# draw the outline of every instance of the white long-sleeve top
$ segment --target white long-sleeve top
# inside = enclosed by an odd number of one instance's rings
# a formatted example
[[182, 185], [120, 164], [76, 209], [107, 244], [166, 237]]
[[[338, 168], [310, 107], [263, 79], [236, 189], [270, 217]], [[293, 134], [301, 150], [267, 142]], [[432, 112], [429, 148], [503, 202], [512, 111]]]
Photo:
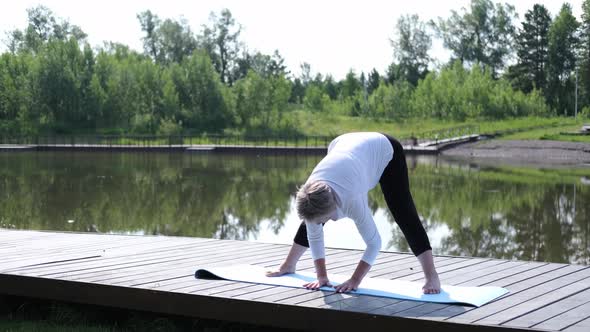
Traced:
[[[313, 170], [307, 181], [324, 181], [337, 193], [337, 219], [348, 217], [353, 220], [360, 234], [367, 246], [363, 256], [362, 260], [372, 266], [381, 248], [381, 238], [378, 232], [368, 204], [368, 192], [377, 185], [384, 170], [393, 157], [393, 148], [387, 138], [379, 133], [367, 132], [345, 134], [336, 138], [330, 143], [327, 154]], [[306, 221], [307, 234], [313, 260], [325, 258], [323, 225]]]

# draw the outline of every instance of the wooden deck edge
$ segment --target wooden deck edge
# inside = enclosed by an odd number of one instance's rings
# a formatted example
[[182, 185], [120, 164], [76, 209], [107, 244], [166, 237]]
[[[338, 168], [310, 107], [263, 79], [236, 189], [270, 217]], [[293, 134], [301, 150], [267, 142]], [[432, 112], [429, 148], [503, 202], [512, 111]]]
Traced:
[[532, 331], [532, 329], [515, 328], [500, 326], [476, 325], [411, 318], [386, 316], [355, 312], [344, 312], [335, 310], [289, 305], [189, 294], [98, 284], [5, 274], [0, 274], [0, 294], [37, 298], [134, 310], [206, 319], [211, 319], [264, 326], [314, 331], [343, 330], [377, 331], [395, 328], [445, 332], [475, 331], [479, 332], [498, 331]]

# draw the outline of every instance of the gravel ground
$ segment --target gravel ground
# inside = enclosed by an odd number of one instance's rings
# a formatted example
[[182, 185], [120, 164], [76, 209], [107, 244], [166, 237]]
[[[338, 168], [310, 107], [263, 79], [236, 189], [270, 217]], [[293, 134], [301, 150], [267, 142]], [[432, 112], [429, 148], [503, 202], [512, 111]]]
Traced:
[[535, 140], [484, 140], [460, 145], [442, 151], [442, 155], [461, 158], [504, 162], [514, 164], [550, 165], [585, 166], [590, 167], [590, 143], [584, 143], [570, 142]]

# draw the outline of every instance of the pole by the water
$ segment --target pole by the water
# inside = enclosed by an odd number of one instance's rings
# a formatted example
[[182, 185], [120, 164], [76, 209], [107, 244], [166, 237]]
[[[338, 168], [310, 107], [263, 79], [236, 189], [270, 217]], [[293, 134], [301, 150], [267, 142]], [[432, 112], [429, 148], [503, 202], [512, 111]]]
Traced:
[[575, 119], [577, 119], [578, 103], [578, 68], [576, 65], [576, 77], [575, 94]]
[[576, 65], [576, 96], [575, 100], [574, 115], [574, 119], [577, 119], [578, 117], [578, 68]]

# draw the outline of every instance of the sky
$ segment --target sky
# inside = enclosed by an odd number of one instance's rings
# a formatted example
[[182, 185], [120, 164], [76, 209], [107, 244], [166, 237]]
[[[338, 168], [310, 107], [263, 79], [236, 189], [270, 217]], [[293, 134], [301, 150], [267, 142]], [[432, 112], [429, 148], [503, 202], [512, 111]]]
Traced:
[[[301, 63], [306, 62], [311, 65], [312, 73], [330, 74], [337, 79], [342, 79], [351, 68], [357, 73], [370, 71], [374, 68], [383, 73], [394, 58], [390, 40], [394, 35], [394, 28], [399, 15], [418, 14], [422, 20], [426, 21], [440, 17], [449, 17], [452, 10], [458, 10], [469, 5], [470, 0], [414, 0], [410, 1], [388, 0], [365, 0], [361, 1], [339, 0], [194, 0], [190, 1], [170, 0], [112, 0], [92, 1], [50, 0], [40, 1], [18, 0], [3, 3], [0, 12], [0, 40], [5, 41], [6, 32], [25, 28], [27, 23], [26, 9], [39, 5], [44, 5], [53, 11], [56, 17], [67, 19], [70, 23], [80, 26], [88, 35], [88, 40], [92, 46], [101, 46], [105, 40], [121, 43], [139, 51], [143, 50], [141, 41], [142, 33], [136, 15], [140, 12], [150, 10], [161, 18], [186, 19], [193, 30], [200, 33], [201, 25], [209, 23], [209, 14], [227, 8], [242, 27], [241, 39], [249, 50], [270, 54], [278, 49], [292, 74], [299, 75]], [[543, 3], [554, 18], [565, 1], [557, 0], [508, 0], [510, 4], [514, 5], [521, 21], [526, 11], [532, 8], [535, 3]], [[430, 55], [440, 62], [446, 62], [450, 53], [444, 49], [440, 41], [435, 40]], [[580, 19], [582, 0], [570, 0], [574, 14]], [[1, 43], [0, 51], [6, 51], [5, 43]]]

